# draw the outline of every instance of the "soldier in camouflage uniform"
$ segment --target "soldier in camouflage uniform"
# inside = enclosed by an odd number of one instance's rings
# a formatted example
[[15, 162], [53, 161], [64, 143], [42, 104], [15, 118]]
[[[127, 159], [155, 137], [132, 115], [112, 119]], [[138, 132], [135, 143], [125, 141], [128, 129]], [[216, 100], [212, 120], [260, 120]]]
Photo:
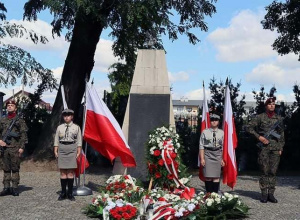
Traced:
[[[0, 123], [0, 146], [4, 148], [4, 152], [1, 159], [3, 164], [3, 169], [4, 173], [3, 180], [4, 188], [2, 192], [0, 192], [0, 196], [3, 196], [11, 194], [14, 196], [18, 196], [19, 194], [18, 190], [18, 186], [20, 179], [19, 173], [20, 167], [20, 158], [24, 151], [25, 145], [27, 142], [27, 127], [24, 120], [20, 118], [16, 122], [13, 127], [11, 131], [18, 135], [15, 137], [9, 137], [9, 143], [3, 142], [2, 138], [6, 133], [9, 126], [16, 116], [16, 112], [17, 108], [15, 101], [11, 100], [6, 103], [8, 115], [5, 117], [1, 118]], [[12, 181], [12, 187], [10, 190], [10, 184]]]
[[266, 111], [265, 113], [260, 114], [250, 121], [249, 126], [249, 132], [257, 138], [257, 140], [263, 143], [263, 147], [259, 150], [258, 159], [258, 163], [261, 169], [262, 174], [259, 180], [260, 189], [262, 193], [260, 201], [263, 203], [269, 201], [273, 203], [277, 203], [278, 202], [274, 195], [275, 188], [276, 182], [276, 174], [283, 149], [284, 143], [284, 136], [283, 125], [277, 127], [277, 133], [281, 136], [278, 139], [272, 136], [268, 140], [264, 136], [271, 128], [277, 121], [281, 120], [281, 117], [275, 113], [275, 96], [267, 99], [265, 103]]

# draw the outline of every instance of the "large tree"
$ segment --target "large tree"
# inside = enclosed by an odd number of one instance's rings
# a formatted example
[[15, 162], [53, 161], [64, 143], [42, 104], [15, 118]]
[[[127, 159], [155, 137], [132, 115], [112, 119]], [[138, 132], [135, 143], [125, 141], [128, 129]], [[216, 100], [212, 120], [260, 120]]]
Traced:
[[264, 29], [269, 29], [272, 31], [276, 30], [280, 34], [275, 41], [272, 46], [279, 54], [284, 55], [290, 53], [294, 53], [298, 55], [299, 53], [299, 62], [300, 60], [300, 4], [299, 0], [288, 0], [284, 2], [273, 1], [270, 5], [266, 7], [267, 13], [264, 20], [262, 22]]
[[[131, 60], [138, 48], [143, 48], [145, 42], [151, 39], [156, 39], [153, 48], [162, 48], [162, 43], [161, 39], [162, 35], [167, 35], [172, 41], [177, 39], [179, 34], [186, 35], [191, 43], [196, 44], [199, 40], [193, 32], [196, 28], [207, 32], [207, 26], [204, 20], [205, 16], [210, 16], [217, 11], [213, 4], [217, 0], [116, 0], [43, 0], [30, 0], [24, 5], [25, 10], [24, 19], [36, 20], [38, 13], [42, 10], [49, 9], [53, 16], [52, 27], [53, 25], [53, 34], [60, 35], [64, 27], [69, 31], [66, 35], [67, 39], [71, 41], [67, 57], [66, 58], [60, 84], [64, 84], [66, 95], [66, 99], [70, 108], [78, 111], [83, 97], [85, 85], [85, 78], [89, 79], [92, 70], [94, 65], [94, 55], [98, 41], [104, 29], [110, 29], [110, 36], [114, 39], [113, 48], [114, 54], [127, 62]], [[38, 152], [48, 152], [53, 142], [53, 135], [56, 127], [59, 123], [62, 107], [63, 106], [59, 90], [54, 104], [52, 115], [40, 139]], [[174, 18], [174, 14], [178, 15], [178, 21]]]

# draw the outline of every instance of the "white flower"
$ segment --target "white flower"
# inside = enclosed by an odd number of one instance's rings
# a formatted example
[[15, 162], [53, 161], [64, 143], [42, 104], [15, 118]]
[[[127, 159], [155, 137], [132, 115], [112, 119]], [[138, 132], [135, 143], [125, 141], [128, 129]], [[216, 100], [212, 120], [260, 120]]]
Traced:
[[212, 202], [207, 202], [206, 204], [207, 206], [211, 206], [212, 204]]
[[179, 209], [179, 212], [183, 212], [187, 210], [186, 209], [182, 207]]
[[124, 204], [123, 200], [119, 199], [116, 201], [116, 206], [121, 207], [125, 206], [124, 205]]
[[190, 212], [192, 212], [194, 210], [195, 206], [194, 204], [189, 204], [188, 207], [187, 207]]
[[179, 148], [180, 148], [180, 143], [176, 143], [176, 147]]
[[175, 213], [175, 217], [182, 217], [183, 216], [183, 212], [177, 211]]
[[237, 203], [239, 205], [241, 205], [241, 201], [239, 199]]
[[238, 198], [239, 196], [238, 195], [234, 195], [234, 198]]
[[216, 204], [220, 204], [221, 201], [220, 198], [216, 198], [215, 201], [218, 203]]
[[225, 192], [224, 195], [225, 197], [229, 197], [231, 195], [229, 193]]

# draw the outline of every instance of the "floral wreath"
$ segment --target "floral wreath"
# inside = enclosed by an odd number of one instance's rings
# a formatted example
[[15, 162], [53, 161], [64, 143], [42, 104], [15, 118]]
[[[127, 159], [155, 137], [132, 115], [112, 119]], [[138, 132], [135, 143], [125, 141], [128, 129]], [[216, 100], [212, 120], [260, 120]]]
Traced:
[[181, 162], [181, 155], [184, 151], [181, 144], [180, 145], [179, 135], [175, 133], [175, 129], [171, 127], [167, 128], [163, 126], [164, 127], [157, 128], [149, 133], [149, 137], [147, 143], [146, 151], [146, 155], [150, 180], [152, 180], [155, 187], [167, 188], [172, 189], [180, 187], [185, 188], [185, 184], [188, 183], [191, 177], [192, 176], [188, 177], [186, 173], [186, 169], [185, 165]]

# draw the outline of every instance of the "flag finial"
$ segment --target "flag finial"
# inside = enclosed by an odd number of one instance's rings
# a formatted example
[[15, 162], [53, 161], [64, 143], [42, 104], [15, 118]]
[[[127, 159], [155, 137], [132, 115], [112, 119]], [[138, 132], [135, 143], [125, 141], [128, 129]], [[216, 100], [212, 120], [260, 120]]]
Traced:
[[204, 87], [204, 79], [203, 81], [203, 89]]
[[225, 85], [228, 85], [228, 76], [226, 79]]

